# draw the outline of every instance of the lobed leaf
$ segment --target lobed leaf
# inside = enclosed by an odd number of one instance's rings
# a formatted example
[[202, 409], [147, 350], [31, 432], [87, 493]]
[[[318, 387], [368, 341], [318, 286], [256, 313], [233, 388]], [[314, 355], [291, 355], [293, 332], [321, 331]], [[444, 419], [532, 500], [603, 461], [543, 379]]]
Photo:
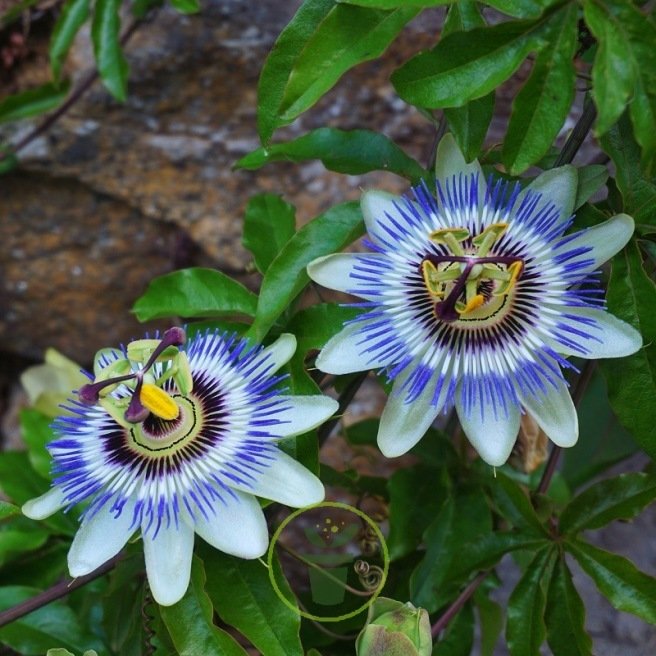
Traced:
[[256, 169], [270, 162], [281, 161], [299, 162], [311, 159], [320, 159], [327, 169], [346, 174], [357, 175], [376, 170], [389, 171], [416, 183], [428, 174], [425, 169], [386, 136], [369, 130], [352, 130], [348, 131], [325, 127], [313, 131], [292, 141], [270, 145], [251, 152], [236, 163], [236, 168]]
[[570, 502], [561, 515], [559, 522], [560, 531], [564, 534], [573, 534], [582, 530], [599, 528], [617, 519], [631, 519], [641, 512], [644, 508], [656, 498], [656, 477], [642, 473], [626, 473], [597, 483], [588, 488]]
[[548, 151], [567, 117], [574, 97], [575, 75], [573, 58], [578, 41], [577, 18], [577, 6], [567, 5], [550, 19], [545, 37], [551, 42], [537, 55], [530, 77], [512, 102], [512, 112], [502, 152], [502, 158], [505, 166], [512, 175], [517, 175], [539, 161]]
[[495, 476], [489, 483], [493, 499], [502, 515], [512, 522], [513, 528], [520, 528], [528, 533], [533, 533], [537, 536], [547, 536], [548, 533], [534, 509], [527, 494], [522, 490], [518, 484], [501, 472], [496, 472]]
[[307, 284], [309, 280], [306, 270], [307, 265], [316, 258], [340, 250], [363, 234], [364, 227], [359, 206], [356, 202], [348, 202], [331, 208], [302, 227], [289, 241], [271, 264], [264, 277], [260, 291], [254, 322], [247, 335], [260, 342], [274, 323]]
[[121, 4], [121, 0], [95, 0], [91, 34], [98, 71], [104, 85], [117, 100], [125, 102], [127, 95], [128, 64], [123, 54], [119, 39], [120, 33], [120, 20], [119, 11]]
[[89, 17], [90, 0], [67, 0], [64, 4], [53, 29], [49, 47], [50, 64], [53, 78], [59, 80], [62, 65], [79, 30]]
[[592, 642], [584, 627], [585, 617], [585, 607], [573, 584], [571, 574], [568, 568], [564, 557], [560, 557], [554, 566], [547, 594], [547, 602], [545, 614], [545, 619], [548, 643], [554, 656], [592, 656]]
[[158, 277], [151, 281], [146, 291], [135, 303], [132, 309], [140, 322], [158, 318], [176, 316], [188, 318], [197, 317], [218, 317], [233, 314], [242, 314], [248, 316], [254, 316], [257, 304], [257, 297], [242, 285], [228, 276], [216, 270], [203, 268], [188, 268]]
[[261, 273], [265, 273], [272, 262], [295, 232], [295, 208], [283, 200], [281, 196], [267, 193], [263, 193], [252, 197], [246, 207], [242, 242], [243, 246], [253, 255], [256, 266]]
[[[450, 128], [466, 160], [470, 162], [477, 157], [483, 145], [494, 112], [495, 98], [495, 92], [493, 91], [483, 97], [470, 101], [461, 107], [445, 108], [444, 113]], [[477, 27], [482, 27], [486, 24], [479, 11], [477, 3], [472, 0], [464, 0], [452, 5], [449, 10], [442, 34], [442, 38], [453, 32], [467, 31]]]
[[[62, 103], [68, 94], [70, 84], [66, 82], [59, 85], [48, 83], [39, 87], [8, 96], [0, 102], [0, 123], [14, 121], [39, 115], [57, 107]], [[5, 165], [10, 166], [12, 162], [12, 154], [0, 160]]]
[[204, 656], [247, 656], [247, 652], [225, 631], [213, 624], [213, 609], [210, 599], [204, 589], [206, 577], [203, 561], [194, 556], [189, 587], [184, 597], [173, 606], [159, 606], [161, 617], [179, 656], [196, 656], [200, 653]]
[[574, 556], [581, 567], [593, 580], [602, 594], [608, 599], [613, 606], [619, 610], [631, 613], [652, 624], [656, 623], [656, 579], [640, 571], [628, 560], [618, 555], [607, 552], [582, 541], [577, 540], [566, 542], [566, 548]]
[[171, 6], [179, 12], [183, 14], [192, 14], [196, 13], [200, 11], [200, 5], [199, 0], [171, 0]]
[[[230, 556], [202, 544], [201, 553], [206, 566], [207, 578], [206, 591], [221, 619], [238, 630], [243, 635], [261, 652], [271, 656], [303, 656], [303, 649], [299, 638], [300, 624], [300, 615], [283, 603], [271, 585], [266, 567], [258, 560], [246, 560]], [[283, 581], [285, 577], [277, 577], [278, 581]]]
[[489, 93], [511, 76], [530, 52], [540, 50], [543, 45], [541, 37], [542, 21], [512, 21], [489, 27], [476, 28], [466, 32], [457, 32], [447, 35], [431, 50], [415, 56], [394, 72], [391, 79], [399, 95], [409, 103], [425, 108], [457, 107]]
[[330, 89], [345, 72], [357, 64], [379, 56], [408, 21], [416, 15], [419, 9], [403, 8], [386, 11], [336, 3], [332, 0], [306, 0], [279, 36], [263, 67], [258, 88], [258, 133], [263, 144], [267, 144], [276, 128], [288, 123], [315, 104], [324, 93]]
[[542, 579], [546, 575], [551, 564], [554, 551], [553, 546], [548, 546], [538, 551], [527, 567], [522, 577], [512, 593], [508, 602], [506, 637], [511, 656], [539, 656], [541, 647], [546, 635], [546, 629], [544, 619], [546, 600], [542, 587]]

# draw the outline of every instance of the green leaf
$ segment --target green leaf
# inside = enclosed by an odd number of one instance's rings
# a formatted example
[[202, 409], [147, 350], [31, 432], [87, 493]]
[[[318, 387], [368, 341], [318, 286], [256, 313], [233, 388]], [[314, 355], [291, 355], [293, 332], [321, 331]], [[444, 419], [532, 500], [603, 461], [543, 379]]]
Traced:
[[12, 522], [11, 524], [3, 526], [0, 532], [0, 566], [4, 566], [18, 557], [38, 549], [44, 545], [48, 539], [49, 535], [48, 531], [42, 527], [35, 530], [27, 530], [19, 528], [16, 522]]
[[457, 0], [337, 0], [337, 2], [344, 4], [357, 5], [357, 6], [380, 9], [394, 9], [406, 7], [412, 7], [421, 9], [454, 3]]
[[39, 87], [8, 96], [0, 104], [0, 123], [19, 120], [43, 114], [60, 105], [68, 95], [69, 85], [66, 81], [59, 86], [49, 82]]
[[502, 153], [503, 164], [512, 175], [517, 175], [539, 161], [548, 151], [568, 115], [574, 97], [575, 73], [573, 60], [578, 41], [577, 20], [577, 7], [572, 4], [566, 6], [551, 18], [545, 37], [551, 42], [536, 57], [530, 77], [515, 98]]
[[541, 582], [550, 565], [554, 551], [551, 545], [540, 550], [531, 561], [509, 599], [506, 638], [511, 656], [539, 656], [541, 646], [545, 638], [546, 632], [544, 614], [546, 601]]
[[604, 149], [611, 157], [616, 167], [616, 177], [615, 181], [622, 195], [623, 209], [633, 217], [637, 223], [656, 225], [656, 180], [648, 178], [643, 171], [640, 162], [640, 153], [639, 148], [633, 137], [628, 119], [626, 115], [600, 140]]
[[[462, 562], [463, 555], [478, 543], [481, 536], [489, 535], [492, 528], [491, 514], [482, 490], [478, 487], [460, 487], [455, 497], [450, 497], [444, 504], [441, 510], [425, 531], [424, 540], [426, 547], [426, 554], [412, 574], [410, 582], [411, 599], [414, 604], [425, 608], [429, 613], [434, 612], [447, 600], [439, 596], [444, 592], [443, 585], [447, 580], [459, 582], [467, 576], [471, 570], [460, 570], [454, 577], [454, 572]], [[461, 580], [457, 574], [463, 575]]]
[[181, 600], [172, 606], [159, 606], [160, 614], [179, 656], [196, 656], [200, 654], [204, 656], [247, 656], [247, 652], [226, 632], [213, 624], [213, 609], [210, 599], [205, 591], [206, 575], [203, 563], [199, 558], [194, 557], [189, 588]]
[[422, 465], [417, 465], [409, 468], [397, 470], [388, 481], [390, 502], [389, 507], [389, 535], [387, 543], [391, 560], [399, 559], [415, 551], [422, 539], [422, 535], [432, 520], [438, 513], [448, 493], [448, 482], [445, 478], [444, 471]]
[[[234, 627], [252, 643], [261, 653], [265, 653], [269, 656], [303, 656], [303, 649], [299, 638], [300, 622], [300, 615], [284, 604], [271, 585], [267, 568], [258, 560], [246, 560], [227, 555], [203, 544], [201, 554], [206, 566], [207, 577], [206, 590], [222, 620]], [[276, 580], [283, 581], [285, 577], [279, 576]]]
[[428, 174], [418, 162], [409, 156], [386, 136], [369, 130], [352, 130], [348, 131], [325, 127], [320, 128], [289, 142], [269, 145], [251, 152], [236, 163], [236, 168], [256, 169], [268, 163], [276, 161], [288, 161], [299, 162], [311, 159], [320, 159], [327, 169], [346, 174], [357, 175], [375, 170], [390, 171], [415, 183]]
[[305, 267], [316, 258], [340, 250], [363, 234], [364, 227], [359, 206], [356, 202], [348, 202], [331, 208], [301, 228], [289, 241], [272, 263], [264, 276], [257, 304], [255, 320], [248, 334], [259, 343], [276, 320], [309, 282]]
[[485, 4], [507, 15], [518, 18], [533, 18], [539, 16], [542, 12], [545, 5], [554, 4], [550, 1], [546, 2], [538, 0], [485, 0]]
[[652, 458], [656, 458], [656, 436], [653, 429], [656, 424], [656, 287], [644, 272], [637, 244], [631, 243], [614, 260], [607, 295], [607, 302], [609, 311], [632, 325], [640, 331], [645, 345], [636, 353], [627, 357], [602, 362], [602, 370], [607, 380], [610, 402], [619, 420], [631, 433], [637, 442]]
[[586, 20], [599, 43], [593, 71], [593, 96], [599, 112], [597, 127], [598, 134], [602, 134], [619, 118], [628, 101], [637, 141], [642, 146], [645, 163], [652, 167], [656, 161], [656, 136], [653, 127], [656, 122], [656, 51], [653, 46], [656, 39], [656, 24], [651, 15], [646, 15], [632, 3], [619, 0], [588, 0], [584, 6]]
[[171, 4], [174, 9], [183, 14], [192, 14], [196, 13], [200, 11], [200, 5], [199, 0], [171, 0]]
[[581, 567], [593, 580], [601, 593], [605, 596], [616, 609], [633, 614], [652, 624], [656, 623], [656, 579], [640, 571], [628, 560], [622, 557], [597, 548], [587, 543], [578, 540], [566, 542], [566, 548], [574, 556]]
[[644, 508], [656, 498], [656, 477], [641, 473], [629, 473], [601, 481], [591, 486], [570, 502], [561, 515], [559, 522], [560, 531], [564, 534], [572, 534], [585, 529], [595, 529], [604, 526], [613, 520], [622, 519], [631, 519], [641, 512]]
[[91, 33], [95, 57], [99, 73], [104, 85], [117, 100], [125, 102], [127, 95], [128, 65], [122, 51], [119, 39], [120, 33], [120, 20], [119, 11], [122, 0], [96, 0]]
[[512, 522], [513, 527], [523, 529], [538, 536], [547, 536], [548, 533], [535, 511], [525, 491], [520, 488], [518, 484], [501, 472], [496, 472], [495, 476], [489, 483], [493, 498], [502, 515]]
[[216, 270], [203, 268], [189, 268], [161, 276], [151, 281], [145, 293], [134, 303], [133, 310], [140, 322], [163, 317], [178, 316], [187, 318], [198, 317], [216, 317], [239, 314], [254, 316], [258, 298], [242, 285], [228, 276]]
[[51, 426], [51, 418], [38, 411], [29, 409], [23, 409], [20, 413], [20, 420], [21, 434], [28, 447], [30, 461], [36, 472], [47, 480], [50, 480], [51, 461], [51, 457], [46, 448], [46, 444], [52, 440], [54, 436]]
[[584, 0], [584, 16], [587, 24], [598, 43], [592, 74], [593, 88], [592, 93], [597, 109], [596, 133], [601, 136], [619, 119], [635, 87], [635, 73], [630, 51], [630, 45], [618, 20], [608, 10], [605, 3], [594, 0]]
[[497, 603], [491, 600], [479, 589], [474, 597], [477, 607], [480, 624], [480, 632], [481, 636], [480, 641], [480, 656], [494, 656], [495, 647], [504, 625], [504, 614], [501, 606]]
[[407, 22], [415, 16], [418, 10], [411, 8], [396, 9], [388, 12], [349, 5], [337, 4], [332, 0], [306, 0], [279, 37], [263, 67], [258, 89], [258, 132], [263, 143], [267, 143], [276, 128], [288, 123], [309, 108], [330, 89], [345, 72], [357, 64], [379, 56]]
[[12, 516], [21, 514], [20, 508], [13, 504], [6, 501], [0, 500], [0, 520], [2, 520]]
[[63, 6], [52, 32], [49, 49], [50, 64], [53, 78], [59, 80], [62, 64], [66, 57], [77, 33], [89, 16], [90, 0], [67, 0]]
[[[495, 94], [493, 90], [492, 92], [482, 97], [471, 101], [460, 107], [443, 109], [450, 128], [466, 160], [470, 162], [477, 157], [482, 147], [494, 112]], [[450, 7], [442, 34], [442, 38], [454, 32], [471, 30], [476, 27], [486, 26], [475, 1], [471, 0], [464, 0], [454, 4]]]
[[608, 178], [608, 171], [605, 165], [589, 165], [577, 169], [578, 177], [577, 193], [574, 208], [578, 209], [594, 194], [605, 184]]
[[283, 247], [295, 233], [295, 208], [283, 200], [280, 196], [263, 192], [251, 198], [246, 208], [242, 243], [246, 249], [252, 253], [256, 266], [261, 273], [265, 273], [271, 263], [279, 253]]
[[[15, 621], [0, 628], [0, 642], [21, 653], [28, 654], [44, 654], [55, 644], [79, 654], [91, 648], [101, 653], [106, 653], [106, 649], [96, 637], [84, 629], [73, 611], [63, 603], [55, 601], [30, 613]], [[29, 599], [40, 593], [41, 590], [23, 586], [8, 586], [0, 588], [0, 610], [5, 610]]]
[[513, 21], [489, 27], [476, 28], [466, 32], [457, 32], [447, 35], [431, 50], [417, 55], [394, 72], [391, 79], [399, 95], [409, 103], [425, 108], [457, 107], [489, 93], [512, 75], [529, 53], [540, 49], [543, 44], [540, 38], [541, 21]]
[[578, 487], [609, 467], [635, 453], [639, 448], [630, 435], [620, 424], [610, 408], [605, 381], [600, 372], [595, 372], [578, 407], [580, 429], [579, 440], [572, 448], [563, 450], [561, 472], [572, 489]]
[[432, 656], [469, 656], [472, 651], [474, 639], [474, 618], [473, 607], [471, 603], [467, 603], [449, 624], [443, 636], [439, 641], [435, 643], [432, 652]]
[[554, 656], [592, 656], [592, 641], [584, 629], [585, 613], [584, 605], [573, 584], [571, 575], [564, 558], [560, 557], [554, 567], [548, 590], [545, 617], [548, 643]]

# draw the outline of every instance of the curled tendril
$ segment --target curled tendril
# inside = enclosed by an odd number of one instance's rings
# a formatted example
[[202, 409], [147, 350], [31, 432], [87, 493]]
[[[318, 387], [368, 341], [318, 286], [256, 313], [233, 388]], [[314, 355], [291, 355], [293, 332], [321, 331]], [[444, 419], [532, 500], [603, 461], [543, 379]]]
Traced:
[[368, 591], [373, 591], [377, 590], [383, 578], [383, 569], [375, 565], [370, 565], [367, 561], [359, 559], [354, 564], [354, 569], [363, 588]]

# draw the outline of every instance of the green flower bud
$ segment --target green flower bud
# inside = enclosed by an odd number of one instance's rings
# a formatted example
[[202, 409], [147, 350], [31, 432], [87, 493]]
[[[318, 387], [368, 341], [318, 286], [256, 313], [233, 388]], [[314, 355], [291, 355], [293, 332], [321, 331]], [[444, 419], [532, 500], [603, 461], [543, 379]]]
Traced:
[[432, 649], [431, 629], [428, 614], [424, 609], [414, 607], [410, 602], [404, 603], [392, 599], [378, 598], [369, 609], [368, 621], [356, 640], [356, 650], [357, 656], [430, 656]]

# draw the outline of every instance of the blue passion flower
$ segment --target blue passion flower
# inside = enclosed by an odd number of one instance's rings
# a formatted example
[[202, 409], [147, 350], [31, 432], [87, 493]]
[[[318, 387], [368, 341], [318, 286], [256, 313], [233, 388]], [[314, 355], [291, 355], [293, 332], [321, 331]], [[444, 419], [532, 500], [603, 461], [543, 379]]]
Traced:
[[554, 443], [565, 447], [576, 443], [579, 421], [561, 368], [571, 366], [566, 357], [605, 358], [627, 356], [641, 347], [640, 333], [605, 311], [598, 275], [599, 267], [625, 245], [634, 231], [633, 219], [623, 213], [587, 230], [568, 234], [576, 199], [578, 176], [574, 167], [565, 166], [545, 172], [522, 190], [518, 184], [484, 178], [478, 161], [468, 165], [449, 134], [438, 147], [438, 169], [434, 194], [425, 185], [414, 189], [414, 199], [400, 198], [376, 190], [364, 193], [361, 204], [372, 253], [334, 254], [314, 261], [307, 267], [310, 277], [324, 286], [360, 297], [362, 313], [324, 346], [315, 363], [320, 370], [338, 375], [370, 369], [385, 370], [394, 385], [381, 418], [378, 441], [381, 452], [390, 457], [403, 454], [418, 442], [439, 413], [455, 407], [464, 431], [482, 458], [493, 466], [506, 462], [517, 437], [522, 412], [529, 412]]
[[53, 459], [53, 487], [48, 493], [23, 505], [25, 515], [39, 520], [61, 509], [86, 502], [80, 525], [67, 556], [71, 576], [85, 576], [118, 553], [137, 530], [142, 536], [148, 580], [154, 597], [160, 604], [170, 605], [182, 598], [188, 586], [195, 533], [217, 549], [246, 559], [262, 556], [268, 545], [267, 525], [256, 495], [296, 507], [320, 502], [325, 494], [321, 480], [278, 448], [278, 439], [304, 433], [325, 421], [338, 407], [334, 400], [321, 396], [292, 397], [281, 391], [276, 371], [292, 357], [297, 343], [292, 335], [284, 335], [267, 348], [253, 347], [237, 337], [209, 331], [186, 341], [184, 330], [173, 328], [164, 333], [161, 340], [141, 340], [130, 343], [125, 350], [105, 349], [97, 355], [93, 381], [79, 390], [77, 399], [66, 408], [70, 413], [55, 420], [56, 439], [47, 446]]

